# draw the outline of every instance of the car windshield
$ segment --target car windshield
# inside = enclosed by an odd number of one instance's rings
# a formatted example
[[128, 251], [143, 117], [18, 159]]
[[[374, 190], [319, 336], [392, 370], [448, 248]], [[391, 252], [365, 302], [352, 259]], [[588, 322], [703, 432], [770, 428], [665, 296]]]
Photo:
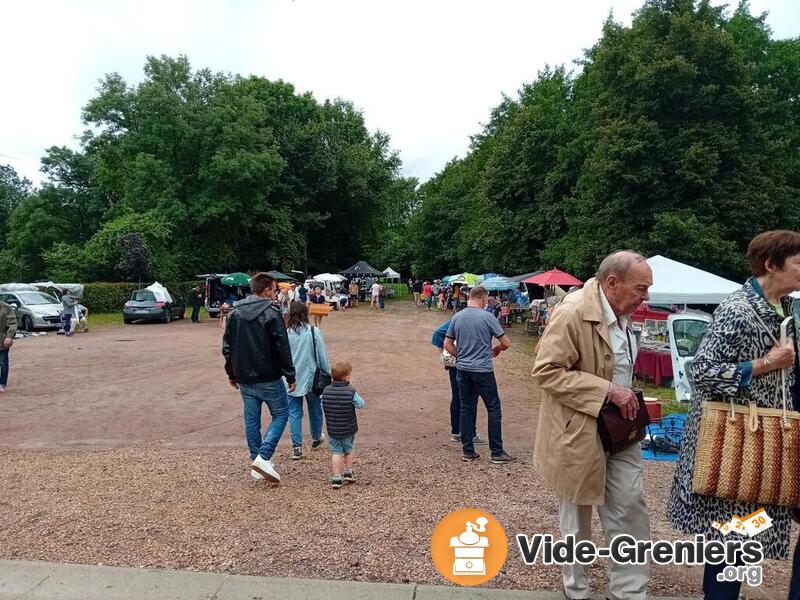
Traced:
[[53, 296], [40, 292], [26, 292], [17, 294], [21, 302], [26, 305], [37, 305], [60, 304], [60, 301]]
[[676, 320], [673, 325], [676, 345], [678, 353], [680, 357], [694, 356], [702, 338], [709, 326], [709, 322], [698, 320]]
[[139, 290], [132, 293], [131, 301], [145, 302], [149, 301], [153, 303], [156, 299], [153, 292], [146, 290]]

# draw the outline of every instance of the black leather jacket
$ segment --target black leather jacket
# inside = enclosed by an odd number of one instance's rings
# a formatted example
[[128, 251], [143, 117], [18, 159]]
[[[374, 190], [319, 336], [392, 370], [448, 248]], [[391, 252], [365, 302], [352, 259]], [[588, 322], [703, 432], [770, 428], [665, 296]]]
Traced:
[[233, 311], [229, 314], [223, 339], [222, 353], [225, 358], [225, 369], [230, 379], [243, 384], [270, 382], [285, 377], [289, 385], [295, 382], [295, 373], [285, 325], [278, 306], [273, 301], [253, 295], [238, 303]]

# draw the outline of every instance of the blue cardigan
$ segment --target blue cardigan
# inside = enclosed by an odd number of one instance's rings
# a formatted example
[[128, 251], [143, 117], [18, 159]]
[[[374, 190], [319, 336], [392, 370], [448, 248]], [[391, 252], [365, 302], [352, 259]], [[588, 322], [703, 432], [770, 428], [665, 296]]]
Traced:
[[[303, 397], [312, 391], [313, 379], [317, 364], [325, 371], [330, 372], [329, 360], [323, 336], [318, 328], [305, 325], [297, 331], [290, 328], [287, 332], [296, 375], [296, 388], [294, 392], [290, 392], [290, 396]], [[317, 356], [315, 361], [313, 346], [312, 330], [316, 336]]]

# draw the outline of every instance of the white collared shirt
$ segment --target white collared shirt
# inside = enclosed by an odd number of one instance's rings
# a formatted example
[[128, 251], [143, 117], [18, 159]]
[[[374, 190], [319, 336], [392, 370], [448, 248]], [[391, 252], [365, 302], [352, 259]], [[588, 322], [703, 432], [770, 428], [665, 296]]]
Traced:
[[629, 315], [623, 315], [618, 319], [610, 305], [601, 286], [599, 289], [604, 321], [608, 327], [612, 349], [614, 356], [614, 370], [612, 378], [613, 383], [631, 387], [633, 378], [633, 367], [637, 354], [637, 349], [635, 336], [629, 329]]

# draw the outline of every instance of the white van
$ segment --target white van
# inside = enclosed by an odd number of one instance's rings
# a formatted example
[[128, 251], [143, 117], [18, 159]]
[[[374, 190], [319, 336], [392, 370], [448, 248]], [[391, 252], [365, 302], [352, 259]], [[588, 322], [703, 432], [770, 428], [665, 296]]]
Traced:
[[690, 311], [669, 315], [667, 321], [669, 336], [669, 343], [672, 361], [674, 385], [677, 402], [688, 402], [691, 398], [691, 390], [687, 370], [687, 364], [693, 360], [702, 338], [711, 323], [712, 318], [709, 314], [699, 311]]

